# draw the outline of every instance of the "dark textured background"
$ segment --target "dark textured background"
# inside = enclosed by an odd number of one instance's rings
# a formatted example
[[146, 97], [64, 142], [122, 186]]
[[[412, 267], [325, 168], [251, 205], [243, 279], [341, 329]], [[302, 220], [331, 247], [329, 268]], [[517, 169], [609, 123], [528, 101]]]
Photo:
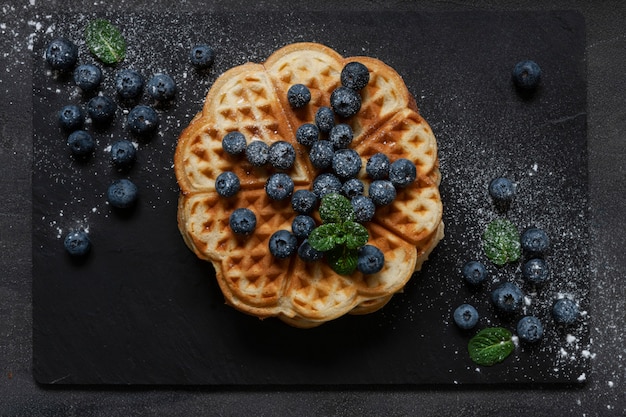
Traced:
[[[30, 46], [33, 34], [42, 31], [38, 24], [48, 12], [81, 12], [93, 6], [93, 2], [3, 2], [0, 29], [2, 45], [0, 87], [5, 102], [0, 114], [0, 192], [2, 196], [0, 215], [0, 245], [3, 253], [0, 262], [0, 396], [0, 415], [69, 415], [92, 416], [129, 415], [408, 415], [583, 415], [588, 416], [621, 415], [625, 413], [624, 384], [625, 380], [623, 336], [625, 313], [623, 239], [624, 150], [623, 135], [626, 130], [626, 117], [623, 105], [624, 78], [621, 71], [626, 58], [626, 38], [623, 27], [626, 8], [621, 2], [549, 2], [541, 4], [541, 9], [575, 9], [585, 16], [587, 27], [588, 119], [591, 228], [591, 305], [592, 371], [585, 386], [579, 389], [501, 389], [434, 389], [374, 390], [352, 389], [340, 391], [323, 389], [307, 390], [280, 388], [234, 390], [214, 389], [207, 390], [135, 388], [130, 389], [84, 388], [71, 390], [42, 388], [36, 385], [32, 376], [30, 247], [31, 243], [30, 199], [32, 140]], [[534, 2], [474, 2], [463, 4], [444, 2], [355, 2], [347, 4], [321, 2], [301, 8], [338, 11], [356, 7], [367, 10], [400, 9], [443, 11], [454, 10], [514, 10], [537, 7]], [[190, 1], [179, 3], [182, 11], [250, 8], [247, 2], [215, 2], [207, 5]], [[118, 1], [95, 5], [102, 11], [122, 12], [126, 9], [141, 12], [145, 6], [156, 12], [154, 3]], [[267, 2], [255, 6], [268, 10], [299, 6], [293, 2]], [[168, 2], [156, 2], [164, 7]]]

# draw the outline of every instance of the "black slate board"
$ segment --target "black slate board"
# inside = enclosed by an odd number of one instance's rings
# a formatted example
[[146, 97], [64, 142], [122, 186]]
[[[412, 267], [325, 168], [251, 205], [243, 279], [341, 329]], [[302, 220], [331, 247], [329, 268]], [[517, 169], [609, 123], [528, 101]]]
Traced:
[[[56, 112], [67, 103], [87, 103], [68, 77], [52, 73], [42, 60], [44, 44], [54, 36], [67, 36], [80, 44], [80, 62], [94, 62], [82, 40], [82, 30], [92, 16], [63, 16], [37, 45], [34, 59], [33, 240], [33, 302], [34, 376], [40, 384], [299, 385], [476, 384], [520, 385], [583, 383], [589, 371], [588, 298], [588, 248], [585, 46], [584, 22], [580, 15], [566, 11], [545, 13], [368, 13], [144, 15], [106, 16], [121, 27], [130, 47], [126, 61], [117, 67], [136, 67], [146, 76], [163, 71], [175, 76], [180, 94], [171, 106], [159, 109], [161, 129], [151, 140], [138, 140], [140, 158], [130, 172], [120, 173], [109, 164], [106, 148], [115, 139], [128, 136], [122, 124], [129, 105], [122, 105], [111, 128], [93, 132], [99, 143], [93, 159], [82, 163], [72, 159], [65, 144], [65, 134], [55, 125]], [[344, 55], [372, 55], [392, 65], [403, 77], [438, 138], [447, 235], [423, 269], [382, 311], [366, 316], [346, 317], [310, 330], [293, 329], [276, 320], [260, 321], [225, 306], [210, 265], [197, 260], [184, 244], [175, 226], [177, 189], [171, 163], [177, 135], [199, 109], [211, 82], [226, 69], [250, 60], [262, 61], [276, 48], [297, 41], [317, 41], [328, 45]], [[467, 288], [458, 272], [465, 261], [476, 258], [485, 261], [480, 248], [480, 235], [490, 219], [508, 217], [522, 230], [532, 225], [547, 229], [554, 246], [548, 258], [553, 280], [538, 291], [523, 284], [528, 296], [524, 311], [543, 318], [547, 335], [539, 346], [520, 345], [504, 363], [489, 368], [473, 365], [465, 349], [471, 334], [459, 331], [451, 321], [451, 311], [462, 302], [471, 301], [482, 315], [480, 327], [500, 325], [513, 330], [517, 319], [499, 316], [488, 302], [489, 290], [502, 280], [522, 281], [519, 263], [501, 268], [489, 267], [490, 281], [480, 289]], [[103, 196], [110, 181], [122, 177], [129, 177], [140, 186], [140, 204], [129, 216], [111, 210]], [[521, 97], [510, 84], [510, 70], [518, 60], [534, 58], [543, 67], [543, 87], [532, 97]], [[493, 207], [485, 189], [490, 178], [503, 175], [517, 181], [518, 198], [506, 214]], [[584, 318], [572, 328], [556, 328], [548, 314], [551, 301], [564, 295], [578, 299]], [[95, 248], [85, 262], [74, 262], [63, 252], [63, 234], [75, 227], [87, 227]], [[196, 42], [208, 42], [216, 47], [216, 65], [204, 75], [188, 66], [187, 51]], [[113, 68], [105, 68], [104, 93], [113, 94]]]

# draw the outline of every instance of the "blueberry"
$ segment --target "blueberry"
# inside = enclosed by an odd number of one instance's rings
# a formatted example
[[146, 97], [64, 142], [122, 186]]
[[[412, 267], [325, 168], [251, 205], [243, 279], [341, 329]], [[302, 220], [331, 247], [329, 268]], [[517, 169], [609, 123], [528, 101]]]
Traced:
[[309, 158], [313, 166], [318, 169], [323, 170], [331, 167], [333, 162], [334, 150], [332, 145], [330, 141], [326, 140], [317, 140], [311, 147], [309, 154]]
[[322, 173], [313, 180], [312, 190], [319, 200], [327, 194], [332, 193], [341, 193], [342, 184], [340, 180], [334, 174], [328, 173]]
[[522, 267], [522, 273], [524, 277], [530, 282], [534, 284], [539, 285], [545, 283], [549, 278], [549, 269], [546, 263], [543, 259], [537, 258], [533, 258], [524, 263]]
[[300, 245], [297, 252], [299, 257], [306, 262], [312, 262], [317, 261], [323, 258], [324, 253], [313, 248], [309, 243], [306, 238]]
[[132, 99], [138, 97], [142, 92], [144, 84], [143, 76], [137, 71], [130, 69], [123, 69], [117, 72], [115, 80], [115, 87], [118, 94], [122, 99]]
[[341, 86], [335, 89], [331, 94], [330, 101], [332, 109], [337, 115], [343, 118], [348, 118], [357, 114], [361, 106], [361, 98], [358, 92], [350, 88]]
[[247, 144], [245, 136], [241, 132], [235, 131], [231, 131], [224, 136], [222, 140], [222, 146], [225, 152], [231, 155], [236, 156], [240, 155], [245, 153]]
[[288, 102], [292, 108], [296, 109], [301, 108], [308, 104], [311, 99], [311, 94], [309, 90], [305, 85], [301, 84], [293, 84], [289, 89], [287, 93]]
[[77, 105], [72, 104], [64, 106], [58, 113], [58, 118], [60, 125], [64, 130], [69, 131], [73, 131], [79, 129], [83, 126], [84, 122], [84, 115], [82, 109]]
[[219, 174], [215, 181], [215, 187], [218, 194], [223, 197], [231, 197], [235, 195], [240, 189], [240, 181], [237, 175], [230, 171], [226, 171]]
[[91, 64], [82, 64], [77, 67], [74, 71], [73, 75], [75, 84], [84, 92], [91, 92], [97, 89], [101, 83], [103, 75], [101, 70], [98, 66]]
[[335, 150], [340, 149], [347, 148], [353, 139], [353, 130], [348, 124], [342, 123], [334, 126], [331, 130], [329, 134], [329, 139]]
[[533, 316], [526, 316], [518, 321], [517, 326], [517, 334], [520, 340], [529, 343], [535, 343], [542, 339], [543, 335], [543, 327], [541, 321], [537, 317]]
[[136, 147], [130, 140], [122, 139], [115, 142], [111, 146], [111, 162], [116, 166], [122, 168], [127, 168], [131, 166], [134, 162], [136, 158]]
[[71, 40], [64, 38], [58, 38], [51, 41], [48, 45], [45, 54], [45, 58], [47, 62], [53, 69], [66, 70], [73, 68], [77, 62], [78, 54], [78, 48]]
[[368, 176], [374, 180], [382, 180], [388, 178], [390, 167], [390, 161], [388, 157], [384, 154], [380, 153], [376, 153], [369, 158], [366, 164], [366, 172]]
[[353, 149], [338, 149], [333, 156], [332, 165], [333, 170], [338, 177], [343, 180], [356, 177], [362, 166], [362, 162], [358, 153]]
[[138, 190], [136, 185], [128, 179], [121, 179], [119, 180], [115, 180], [109, 187], [107, 193], [107, 199], [110, 205], [116, 208], [129, 208], [135, 204], [138, 196]]
[[315, 220], [311, 217], [307, 215], [297, 215], [292, 222], [292, 232], [297, 238], [302, 239], [307, 238], [316, 226]]
[[512, 201], [515, 194], [515, 187], [513, 183], [508, 179], [503, 177], [499, 177], [492, 180], [489, 184], [488, 188], [488, 192], [495, 202], [502, 203], [508, 203]]
[[509, 313], [518, 311], [522, 305], [524, 296], [519, 286], [514, 283], [506, 282], [499, 285], [491, 294], [491, 299], [494, 305], [501, 311]]
[[533, 90], [538, 86], [541, 79], [541, 69], [537, 63], [531, 60], [525, 60], [517, 63], [514, 67], [512, 73], [512, 79], [516, 87], [517, 87], [523, 90]]
[[355, 220], [362, 223], [370, 221], [373, 217], [375, 213], [375, 204], [368, 196], [360, 195], [352, 198], [351, 203], [355, 213]]
[[416, 166], [413, 162], [409, 160], [404, 158], [400, 158], [392, 163], [389, 170], [389, 179], [395, 187], [399, 188], [403, 188], [409, 185], [415, 181], [417, 174]]
[[295, 212], [302, 214], [308, 214], [312, 213], [316, 206], [318, 200], [316, 195], [311, 191], [302, 189], [294, 192], [291, 201], [292, 207]]
[[229, 224], [232, 231], [237, 234], [244, 235], [248, 235], [252, 233], [256, 228], [257, 220], [255, 215], [253, 211], [247, 208], [238, 208], [232, 212], [229, 218]]
[[289, 257], [297, 250], [298, 246], [298, 241], [295, 235], [286, 230], [279, 230], [272, 234], [269, 240], [269, 249], [271, 254], [275, 257], [280, 259], [284, 259]]
[[269, 198], [271, 199], [280, 201], [290, 197], [292, 195], [294, 188], [294, 182], [287, 174], [283, 173], [273, 173], [267, 180], [265, 186], [265, 190]]
[[475, 307], [469, 304], [462, 304], [456, 308], [453, 313], [453, 317], [454, 321], [459, 328], [466, 330], [474, 328], [477, 324], [479, 319], [479, 314]]
[[342, 70], [340, 77], [341, 83], [344, 87], [350, 88], [357, 91], [363, 89], [369, 82], [370, 76], [368, 68], [360, 62], [351, 62], [346, 64]]
[[351, 178], [344, 182], [342, 186], [342, 191], [343, 195], [350, 199], [363, 194], [364, 190], [364, 185], [362, 181], [357, 178]]
[[84, 256], [89, 252], [91, 247], [91, 243], [87, 233], [84, 230], [70, 231], [65, 237], [64, 242], [64, 247], [67, 252], [72, 256]]
[[550, 246], [550, 242], [549, 238], [544, 230], [537, 228], [529, 228], [522, 234], [521, 239], [521, 244], [523, 249], [530, 254], [541, 255], [546, 253]]
[[300, 125], [296, 132], [296, 139], [299, 144], [309, 147], [313, 145], [319, 138], [320, 131], [317, 125], [310, 123], [307, 123]]
[[484, 282], [487, 277], [487, 272], [484, 264], [478, 261], [469, 261], [463, 266], [462, 271], [462, 275], [466, 282], [472, 285], [478, 285], [483, 282]]
[[139, 105], [132, 108], [127, 117], [127, 125], [131, 132], [138, 135], [148, 135], [154, 132], [158, 125], [159, 120], [157, 112], [151, 107], [144, 105]]
[[575, 323], [579, 316], [579, 309], [575, 301], [566, 298], [562, 298], [555, 302], [552, 308], [552, 315], [555, 321], [559, 324], [569, 325]]
[[155, 75], [148, 81], [147, 86], [147, 91], [150, 96], [154, 99], [161, 102], [168, 101], [174, 98], [177, 90], [176, 82], [167, 74], [160, 73]]
[[325, 133], [329, 133], [334, 125], [335, 125], [334, 114], [332, 109], [328, 107], [322, 106], [317, 111], [315, 115], [315, 122], [320, 132]]
[[90, 99], [88, 103], [87, 110], [89, 116], [95, 125], [105, 125], [111, 122], [115, 116], [115, 114], [117, 107], [116, 103], [108, 96], [99, 95]]
[[249, 163], [257, 167], [261, 167], [268, 163], [269, 157], [269, 146], [265, 142], [258, 140], [253, 140], [247, 146], [245, 151], [246, 157]]
[[394, 200], [396, 196], [396, 192], [395, 188], [391, 182], [387, 180], [375, 180], [370, 184], [369, 191], [369, 196], [372, 200], [376, 206], [382, 206], [390, 204]]
[[364, 274], [373, 274], [379, 272], [383, 268], [384, 264], [384, 255], [380, 249], [372, 245], [365, 245], [358, 249], [357, 269]]
[[272, 143], [269, 149], [269, 161], [272, 166], [276, 168], [285, 170], [291, 168], [295, 162], [296, 156], [295, 150], [292, 144], [288, 142], [284, 141], [277, 141]]
[[80, 157], [85, 157], [90, 155], [94, 152], [95, 148], [95, 142], [92, 136], [87, 132], [83, 130], [76, 130], [69, 135], [67, 143], [73, 155]]
[[189, 56], [191, 64], [195, 67], [199, 69], [206, 69], [212, 66], [215, 58], [215, 54], [213, 48], [208, 45], [204, 44], [199, 44], [192, 47]]

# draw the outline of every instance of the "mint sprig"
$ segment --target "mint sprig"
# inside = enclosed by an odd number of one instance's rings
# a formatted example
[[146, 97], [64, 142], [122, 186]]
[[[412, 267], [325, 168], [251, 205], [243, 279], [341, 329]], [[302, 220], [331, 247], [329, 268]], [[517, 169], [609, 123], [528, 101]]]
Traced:
[[489, 223], [483, 235], [483, 248], [488, 259], [496, 265], [501, 266], [509, 262], [515, 262], [520, 258], [521, 254], [520, 234], [517, 228], [511, 221], [504, 219], [498, 219]]
[[86, 43], [90, 51], [101, 61], [106, 64], [115, 64], [120, 62], [125, 58], [126, 50], [126, 42], [119, 29], [109, 21], [104, 19], [95, 19], [88, 24], [85, 30], [85, 35]]
[[350, 275], [355, 271], [358, 258], [358, 248], [366, 244], [369, 238], [368, 230], [359, 223], [354, 221], [355, 217], [354, 211], [350, 202], [346, 197], [336, 193], [330, 193], [323, 197], [321, 203], [319, 211], [323, 224], [315, 228], [308, 237], [309, 244], [315, 249], [326, 253], [327, 260], [334, 271], [343, 275]]
[[512, 339], [512, 335], [510, 331], [504, 328], [498, 327], [492, 327], [483, 329], [471, 339], [468, 344], [468, 350], [470, 358], [478, 365], [489, 366], [502, 362], [512, 353], [515, 347]]

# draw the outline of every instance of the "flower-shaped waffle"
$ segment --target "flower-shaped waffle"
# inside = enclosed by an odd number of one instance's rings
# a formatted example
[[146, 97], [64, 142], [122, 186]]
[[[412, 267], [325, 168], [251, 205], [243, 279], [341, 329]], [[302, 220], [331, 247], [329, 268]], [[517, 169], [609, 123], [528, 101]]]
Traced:
[[[438, 186], [440, 180], [436, 140], [426, 121], [419, 115], [414, 101], [400, 76], [391, 68], [379, 60], [367, 57], [344, 58], [330, 48], [314, 43], [298, 43], [284, 47], [273, 54], [262, 64], [248, 63], [228, 70], [217, 79], [207, 95], [203, 109], [180, 135], [175, 157], [175, 170], [181, 191], [178, 213], [179, 228], [186, 243], [200, 258], [213, 263], [218, 281], [227, 303], [242, 311], [261, 318], [275, 316], [296, 327], [313, 327], [348, 313], [365, 314], [381, 308], [396, 292], [400, 291], [443, 236], [442, 207]], [[399, 189], [395, 200], [389, 205], [377, 208], [374, 218], [365, 224], [369, 234], [369, 243], [381, 249], [385, 258], [384, 268], [375, 274], [364, 275], [357, 271], [348, 276], [336, 274], [325, 261], [305, 262], [296, 255], [284, 259], [274, 258], [267, 249], [270, 236], [279, 229], [290, 230], [295, 213], [289, 200], [275, 201], [269, 198], [264, 189], [267, 178], [275, 171], [270, 167], [255, 168], [245, 158], [229, 155], [222, 149], [222, 138], [231, 131], [243, 132], [249, 142], [260, 139], [269, 145], [280, 140], [292, 143], [297, 155], [294, 166], [288, 171], [297, 189], [310, 189], [313, 179], [319, 174], [309, 161], [306, 148], [295, 141], [295, 132], [301, 124], [314, 122], [315, 113], [320, 106], [330, 106], [330, 95], [340, 84], [340, 74], [344, 66], [350, 61], [360, 61], [370, 71], [370, 82], [361, 92], [362, 105], [358, 114], [340, 122], [350, 124], [355, 134], [350, 147], [358, 151], [364, 165], [358, 176], [367, 186], [370, 182], [364, 168], [368, 159], [375, 153], [385, 153], [392, 161], [405, 157], [416, 164], [417, 179], [407, 187]], [[236, 208], [250, 208], [257, 216], [257, 227], [251, 235], [243, 236], [233, 233], [229, 226], [229, 216]], [[215, 179], [224, 171], [232, 171], [239, 177], [242, 189], [233, 197], [220, 197], [215, 190]], [[288, 104], [287, 91], [293, 84], [305, 84], [311, 92], [311, 101], [305, 107], [295, 110]]]

